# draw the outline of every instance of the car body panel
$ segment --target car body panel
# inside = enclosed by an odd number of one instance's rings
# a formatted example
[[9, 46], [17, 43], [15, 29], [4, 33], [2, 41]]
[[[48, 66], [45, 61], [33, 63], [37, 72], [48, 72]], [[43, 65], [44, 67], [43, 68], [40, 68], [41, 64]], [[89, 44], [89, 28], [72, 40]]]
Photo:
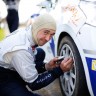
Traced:
[[[96, 32], [96, 27], [88, 24], [86, 24], [87, 19], [86, 15], [81, 11], [83, 10], [81, 10], [79, 5], [80, 1], [78, 0], [73, 4], [72, 1], [70, 4], [70, 0], [67, 1], [68, 0], [61, 0], [59, 4], [59, 6], [57, 3], [57, 7], [59, 11], [59, 12], [60, 13], [56, 12], [56, 8], [53, 12], [52, 10], [53, 14], [51, 13], [55, 18], [57, 22], [57, 29], [56, 34], [54, 39], [55, 45], [55, 54], [57, 57], [57, 53], [59, 41], [61, 37], [60, 37], [61, 35], [65, 36], [66, 34], [64, 33], [66, 33], [72, 38], [76, 45], [79, 51], [83, 64], [85, 74], [88, 88], [91, 96], [96, 96], [96, 85], [94, 84], [96, 79], [96, 53], [95, 55], [96, 51], [96, 43], [95, 45], [96, 39], [95, 40]], [[54, 13], [55, 15], [55, 16], [53, 15]], [[88, 53], [85, 52], [88, 51]], [[67, 16], [70, 15], [69, 17]], [[88, 56], [86, 55], [89, 54]], [[72, 0], [74, 1], [76, 0]], [[66, 4], [65, 2], [66, 2], [67, 2]], [[64, 6], [64, 2], [65, 4]], [[61, 10], [60, 8], [61, 6]], [[56, 16], [58, 17], [55, 17]]]

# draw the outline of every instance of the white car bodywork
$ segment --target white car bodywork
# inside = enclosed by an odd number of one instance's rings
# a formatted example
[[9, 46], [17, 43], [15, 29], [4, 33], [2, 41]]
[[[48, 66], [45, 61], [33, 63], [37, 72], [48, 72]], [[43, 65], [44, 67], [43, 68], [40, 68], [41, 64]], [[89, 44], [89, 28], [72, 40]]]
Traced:
[[[91, 96], [95, 96], [96, 93], [94, 91], [93, 93], [92, 84], [91, 86], [92, 81], [90, 81], [90, 78], [92, 77], [88, 76], [93, 74], [89, 73], [88, 67], [87, 64], [88, 66], [86, 59], [86, 57], [93, 58], [95, 63], [94, 62], [94, 66], [92, 62], [91, 69], [94, 73], [96, 70], [96, 39], [96, 8], [94, 8], [96, 5], [94, 1], [96, 0], [90, 1], [91, 0], [87, 1], [81, 0], [83, 1], [75, 0], [59, 0], [55, 9], [51, 13], [55, 18], [57, 22], [57, 29], [54, 41], [55, 43], [55, 53], [57, 53], [58, 49], [58, 47], [60, 36], [62, 33], [67, 33], [74, 41], [79, 51], [83, 64], [85, 74], [87, 82], [88, 88], [90, 92]], [[88, 11], [84, 13], [84, 11], [87, 10]], [[92, 19], [91, 21], [89, 20], [90, 18]], [[90, 22], [91, 24], [87, 24]], [[94, 25], [91, 25], [92, 23]], [[85, 10], [83, 11], [81, 10]], [[87, 12], [91, 12], [89, 13]], [[94, 12], [94, 16], [93, 14]], [[90, 14], [90, 16], [88, 15]], [[89, 7], [89, 10], [88, 9]]]

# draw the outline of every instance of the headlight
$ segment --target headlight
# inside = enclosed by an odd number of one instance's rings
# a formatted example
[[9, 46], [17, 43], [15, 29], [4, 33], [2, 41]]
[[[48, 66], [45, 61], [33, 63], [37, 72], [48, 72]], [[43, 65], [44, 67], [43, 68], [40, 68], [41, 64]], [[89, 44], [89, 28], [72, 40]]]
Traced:
[[89, 0], [85, 1], [87, 0], [82, 0], [80, 3], [80, 7], [86, 16], [87, 20], [86, 23], [87, 23], [91, 25], [96, 26], [96, 0]]

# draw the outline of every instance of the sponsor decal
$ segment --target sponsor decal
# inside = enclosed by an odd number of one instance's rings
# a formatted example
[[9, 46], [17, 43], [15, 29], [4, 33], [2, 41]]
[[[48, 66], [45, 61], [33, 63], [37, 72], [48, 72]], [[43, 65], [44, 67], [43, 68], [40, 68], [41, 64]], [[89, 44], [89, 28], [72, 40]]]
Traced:
[[96, 80], [96, 58], [94, 58], [86, 57], [87, 64], [90, 78], [90, 82], [92, 87], [92, 90], [94, 94], [94, 96], [96, 96], [96, 82], [95, 84]]
[[96, 60], [92, 60], [92, 70], [95, 71], [96, 71]]

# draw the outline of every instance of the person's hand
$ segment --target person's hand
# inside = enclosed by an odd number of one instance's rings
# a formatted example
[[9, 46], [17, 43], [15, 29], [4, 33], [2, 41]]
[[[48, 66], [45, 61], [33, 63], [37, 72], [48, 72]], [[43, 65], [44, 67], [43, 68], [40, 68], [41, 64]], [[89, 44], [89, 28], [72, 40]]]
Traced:
[[56, 64], [56, 62], [58, 59], [58, 57], [53, 58], [52, 61], [51, 59], [49, 63], [45, 64], [45, 66], [46, 70], [50, 70], [58, 66], [60, 66]]
[[73, 59], [71, 57], [67, 57], [69, 58], [66, 58], [61, 62], [60, 67], [64, 73], [65, 72], [70, 71], [71, 68], [72, 70], [73, 64]]

